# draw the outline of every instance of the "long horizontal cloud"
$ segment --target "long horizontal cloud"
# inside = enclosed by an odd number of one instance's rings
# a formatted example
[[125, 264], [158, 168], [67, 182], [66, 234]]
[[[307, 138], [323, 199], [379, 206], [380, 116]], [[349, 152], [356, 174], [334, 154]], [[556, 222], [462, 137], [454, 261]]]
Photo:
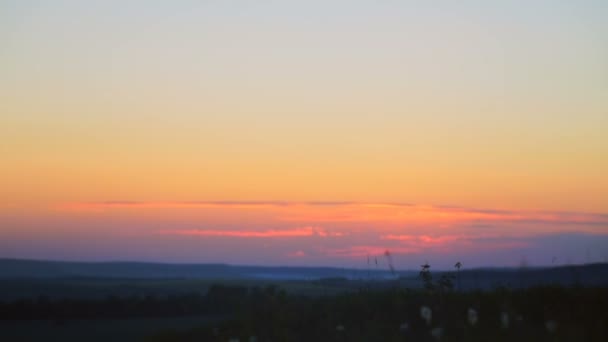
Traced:
[[[187, 217], [188, 229], [174, 232], [174, 234], [198, 236], [253, 237], [300, 237], [325, 234], [323, 232], [293, 231], [290, 227], [320, 226], [331, 227], [332, 232], [345, 234], [375, 232], [374, 239], [387, 240], [405, 240], [417, 236], [415, 242], [421, 245], [432, 245], [435, 240], [445, 241], [452, 235], [464, 234], [478, 238], [490, 234], [506, 237], [538, 235], [544, 233], [582, 232], [596, 234], [608, 234], [608, 214], [579, 212], [509, 210], [401, 203], [381, 202], [315, 201], [300, 202], [294, 201], [105, 201], [64, 203], [58, 208], [85, 214], [89, 212], [103, 215], [107, 212], [119, 211], [134, 219], [149, 217], [150, 222], [162, 222], [166, 226], [175, 222], [179, 224]], [[192, 229], [193, 225], [219, 227], [214, 230]], [[240, 227], [228, 231], [222, 227]], [[455, 244], [457, 239], [448, 243]]]
[[455, 222], [504, 221], [539, 224], [562, 224], [573, 225], [608, 226], [608, 213], [571, 212], [565, 211], [533, 211], [503, 210], [435, 205], [425, 205], [406, 203], [376, 202], [322, 201], [297, 202], [291, 201], [103, 201], [101, 202], [74, 202], [60, 204], [57, 208], [63, 210], [85, 211], [89, 210], [94, 211], [116, 209], [174, 209], [178, 208], [189, 209], [252, 209], [269, 210], [275, 213], [277, 218], [284, 221], [362, 222], [370, 222], [379, 221], [400, 223], [417, 222], [429, 222], [446, 223]]
[[320, 222], [365, 222], [369, 223], [378, 222], [393, 224], [425, 224], [446, 225], [467, 222], [473, 223], [488, 222], [514, 222], [524, 224], [578, 225], [593, 226], [608, 226], [608, 215], [599, 213], [566, 212], [534, 211], [483, 210], [472, 208], [457, 208], [437, 206], [417, 205], [400, 206], [379, 204], [375, 205], [367, 204], [357, 204], [342, 207], [338, 207], [331, 210], [319, 211], [311, 210], [307, 212], [287, 212], [279, 218], [285, 221], [295, 221], [310, 220]]
[[283, 238], [306, 237], [316, 236], [323, 237], [334, 237], [343, 236], [343, 233], [335, 232], [328, 232], [327, 230], [317, 227], [301, 227], [301, 228], [274, 230], [255, 231], [241, 230], [224, 230], [202, 229], [198, 229], [164, 230], [160, 232], [161, 234], [174, 235], [196, 236], [213, 237], [253, 238]]

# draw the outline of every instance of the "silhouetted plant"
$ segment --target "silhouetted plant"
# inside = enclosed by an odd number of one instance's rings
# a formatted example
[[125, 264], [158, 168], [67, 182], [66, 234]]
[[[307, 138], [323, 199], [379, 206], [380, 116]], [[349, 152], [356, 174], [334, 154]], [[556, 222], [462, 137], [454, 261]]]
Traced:
[[458, 290], [461, 290], [460, 270], [462, 266], [462, 264], [459, 260], [454, 266], [456, 268], [457, 272], [457, 278], [458, 286]]
[[425, 264], [421, 265], [421, 269], [419, 273], [419, 275], [423, 283], [423, 287], [427, 290], [431, 291], [434, 290], [435, 286], [433, 283], [432, 279], [432, 275], [430, 270], [430, 266], [427, 261]]

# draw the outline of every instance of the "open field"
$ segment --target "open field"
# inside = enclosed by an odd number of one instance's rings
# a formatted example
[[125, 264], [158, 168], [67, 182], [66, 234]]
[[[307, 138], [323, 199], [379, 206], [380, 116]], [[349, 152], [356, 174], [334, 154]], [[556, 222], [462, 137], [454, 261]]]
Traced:
[[[608, 289], [560, 288], [547, 287], [513, 291], [469, 292], [463, 293], [410, 291], [399, 289], [376, 291], [366, 291], [314, 298], [288, 295], [280, 291], [266, 291], [251, 293], [243, 298], [235, 312], [235, 318], [224, 321], [220, 326], [209, 326], [187, 331], [167, 331], [150, 337], [149, 341], [227, 341], [233, 337], [246, 342], [253, 336], [260, 341], [530, 341], [605, 341], [608, 336], [608, 314], [605, 309], [608, 304]], [[422, 311], [428, 311], [428, 321], [422, 316]]]
[[[52, 300], [41, 299], [0, 304], [0, 341], [37, 341], [44, 340], [73, 341], [227, 341], [234, 337], [247, 342], [253, 335], [260, 341], [471, 341], [604, 341], [608, 336], [608, 288], [577, 288], [543, 287], [520, 290], [504, 290], [459, 292], [452, 290], [413, 290], [400, 288], [368, 289], [323, 296], [313, 296], [289, 294], [277, 286], [247, 288], [238, 286], [212, 285], [205, 296], [196, 295], [164, 298], [146, 297], [111, 298], [104, 300]], [[428, 309], [428, 322], [421, 313]], [[432, 336], [442, 334], [440, 340]]]
[[22, 341], [117, 341], [135, 341], [143, 339], [147, 336], [161, 333], [168, 330], [176, 332], [190, 330], [216, 322], [219, 318], [211, 316], [195, 316], [191, 317], [138, 318], [121, 319], [67, 320], [6, 320], [0, 321], [0, 340], [17, 342]]
[[[234, 337], [246, 342], [253, 335], [260, 341], [297, 341], [301, 340], [336, 341], [414, 341], [437, 340], [431, 334], [441, 332], [443, 341], [605, 341], [608, 336], [608, 287], [607, 266], [602, 264], [559, 268], [466, 270], [456, 274], [452, 272], [433, 272], [427, 282], [416, 272], [397, 274], [387, 278], [385, 273], [370, 273], [369, 277], [349, 278], [340, 276], [311, 279], [285, 279], [277, 269], [263, 269], [279, 276], [275, 279], [236, 276], [221, 278], [208, 277], [178, 278], [148, 277], [144, 278], [100, 277], [54, 277], [43, 268], [45, 277], [3, 277], [0, 281], [0, 341], [37, 341], [47, 339], [63, 341], [226, 341]], [[424, 306], [432, 312], [432, 318], [427, 324], [419, 313]], [[476, 323], [469, 322], [471, 311], [476, 315]]]

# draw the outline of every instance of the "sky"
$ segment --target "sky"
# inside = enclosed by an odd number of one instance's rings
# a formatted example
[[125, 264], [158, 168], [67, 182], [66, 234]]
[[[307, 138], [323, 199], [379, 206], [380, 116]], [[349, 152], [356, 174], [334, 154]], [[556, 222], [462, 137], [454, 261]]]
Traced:
[[426, 262], [446, 268], [458, 261], [469, 267], [570, 264], [608, 261], [608, 20], [607, 1], [354, 1], [121, 1], [0, 1], [0, 257], [63, 260], [120, 260], [314, 266], [367, 267], [368, 256], [386, 264], [383, 253], [390, 250], [398, 269], [413, 269]]

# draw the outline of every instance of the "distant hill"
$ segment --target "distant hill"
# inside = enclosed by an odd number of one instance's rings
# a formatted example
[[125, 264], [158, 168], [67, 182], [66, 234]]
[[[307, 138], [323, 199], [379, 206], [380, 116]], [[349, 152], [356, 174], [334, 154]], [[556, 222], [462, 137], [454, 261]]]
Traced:
[[575, 265], [538, 268], [525, 268], [481, 269], [463, 270], [460, 274], [460, 282], [463, 289], [490, 289], [499, 287], [516, 288], [551, 285], [574, 286], [599, 286], [603, 287], [608, 286], [608, 263], [599, 263], [597, 264]]
[[[218, 264], [177, 264], [122, 262], [70, 262], [0, 259], [0, 301], [22, 298], [37, 298], [41, 296], [52, 298], [98, 298], [151, 295], [161, 296], [192, 293], [205, 293], [210, 285], [218, 283], [240, 286], [266, 286], [270, 284], [278, 285], [293, 293], [315, 295], [354, 291], [364, 288], [420, 288], [422, 284], [417, 271], [408, 271], [392, 274], [388, 271], [313, 267], [277, 267], [237, 266]], [[575, 285], [608, 287], [608, 263], [547, 268], [464, 269], [452, 280], [456, 289], [464, 290], [506, 288], [512, 289], [542, 285], [556, 285], [571, 286]], [[437, 281], [444, 272], [434, 271], [433, 278]], [[454, 271], [449, 274], [456, 276]]]
[[[398, 276], [386, 271], [371, 271], [356, 269], [321, 267], [290, 267], [242, 266], [219, 264], [180, 264], [121, 262], [72, 262], [6, 259], [0, 259], [0, 279], [48, 279], [77, 278], [116, 279], [203, 279], [230, 280], [247, 279], [270, 280], [317, 280], [327, 278], [344, 278], [350, 281], [379, 282], [383, 281], [392, 282], [399, 276], [406, 287], [420, 287], [417, 271], [398, 272]], [[487, 289], [502, 286], [513, 288], [556, 284], [565, 285], [608, 286], [608, 263], [596, 264], [564, 266], [541, 268], [500, 268], [464, 269], [460, 272], [459, 281], [453, 279], [456, 286], [459, 282], [463, 289]], [[433, 273], [437, 278], [442, 272], [437, 271]], [[454, 276], [457, 272], [451, 272]]]
[[[337, 276], [351, 278], [362, 277], [365, 272], [361, 270], [321, 267], [276, 267], [254, 266], [238, 266], [222, 264], [178, 264], [131, 262], [73, 262], [9, 259], [0, 259], [0, 279], [13, 278], [112, 278], [135, 279], [251, 279], [288, 280], [312, 280]], [[380, 277], [389, 276], [388, 272], [377, 271]]]

